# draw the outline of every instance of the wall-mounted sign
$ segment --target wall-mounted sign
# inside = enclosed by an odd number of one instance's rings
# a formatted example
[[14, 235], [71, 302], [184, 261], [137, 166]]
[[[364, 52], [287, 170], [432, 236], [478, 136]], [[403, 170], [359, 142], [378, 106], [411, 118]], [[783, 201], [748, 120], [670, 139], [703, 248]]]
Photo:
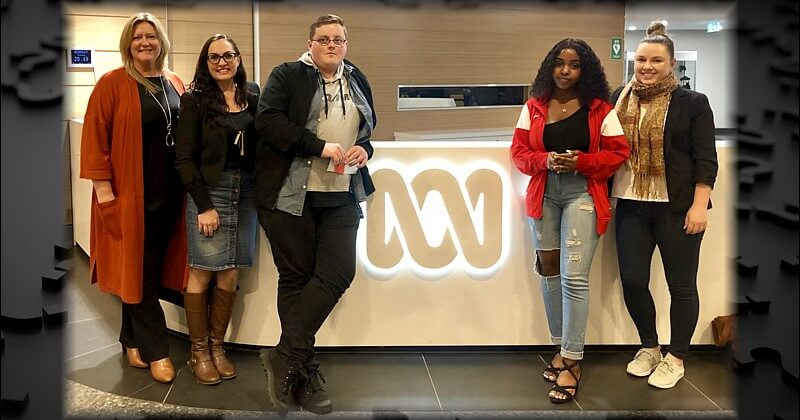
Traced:
[[474, 278], [488, 278], [500, 268], [508, 253], [509, 227], [509, 209], [512, 198], [508, 171], [488, 160], [476, 159], [468, 164], [447, 160], [424, 160], [410, 164], [389, 160], [375, 161], [372, 177], [378, 189], [366, 206], [366, 234], [360, 237], [360, 260], [369, 274], [378, 279], [388, 279], [403, 270], [409, 270], [419, 278], [438, 279], [459, 268]]
[[89, 68], [94, 67], [94, 48], [76, 47], [72, 47], [67, 49], [67, 67], [74, 68]]
[[612, 37], [611, 40], [611, 59], [621, 59], [623, 50], [623, 42], [622, 38]]

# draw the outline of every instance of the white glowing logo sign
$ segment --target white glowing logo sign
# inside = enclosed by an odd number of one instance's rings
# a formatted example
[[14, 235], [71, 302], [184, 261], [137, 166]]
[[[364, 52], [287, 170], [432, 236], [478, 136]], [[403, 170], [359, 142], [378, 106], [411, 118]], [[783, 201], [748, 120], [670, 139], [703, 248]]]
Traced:
[[465, 165], [429, 160], [410, 166], [387, 160], [382, 160], [371, 166], [372, 177], [377, 190], [368, 202], [365, 220], [361, 224], [358, 240], [359, 259], [372, 277], [385, 278], [392, 276], [402, 269], [409, 269], [418, 277], [430, 279], [444, 276], [459, 267], [473, 277], [487, 278], [496, 273], [506, 258], [509, 233], [509, 181], [507, 172], [492, 161], [474, 161]]

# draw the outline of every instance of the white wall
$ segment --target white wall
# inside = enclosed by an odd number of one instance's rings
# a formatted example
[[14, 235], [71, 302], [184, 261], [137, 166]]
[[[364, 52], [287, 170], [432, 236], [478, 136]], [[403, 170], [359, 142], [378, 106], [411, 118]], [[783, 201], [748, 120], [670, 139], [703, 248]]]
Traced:
[[[714, 115], [716, 128], [735, 128], [736, 100], [736, 57], [735, 32], [727, 30], [708, 34], [705, 30], [668, 30], [674, 42], [676, 51], [698, 51], [697, 60], [696, 90], [705, 94], [709, 99]], [[625, 31], [625, 50], [634, 51], [639, 42], [644, 36], [644, 30]]]

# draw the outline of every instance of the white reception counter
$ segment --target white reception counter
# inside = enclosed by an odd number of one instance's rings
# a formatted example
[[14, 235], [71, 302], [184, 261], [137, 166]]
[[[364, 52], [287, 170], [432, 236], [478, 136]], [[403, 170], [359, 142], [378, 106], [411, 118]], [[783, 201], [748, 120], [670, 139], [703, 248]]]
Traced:
[[[317, 336], [318, 346], [534, 345], [550, 344], [540, 290], [540, 281], [533, 271], [533, 253], [523, 199], [528, 179], [515, 169], [509, 155], [510, 142], [400, 141], [396, 142], [373, 142], [375, 153], [369, 164], [377, 189], [364, 207], [366, 215], [358, 232], [357, 277]], [[699, 276], [700, 316], [692, 344], [712, 344], [710, 322], [716, 316], [730, 313], [735, 280], [730, 262], [734, 254], [735, 149], [718, 141], [720, 172], [712, 197], [714, 205], [702, 247]], [[256, 266], [242, 271], [239, 292], [227, 341], [255, 345], [275, 345], [279, 335], [279, 322], [276, 310], [277, 274], [267, 240], [260, 231]], [[591, 271], [591, 300], [586, 344], [638, 344], [637, 334], [624, 305], [616, 261], [614, 229], [613, 223], [598, 245]], [[88, 209], [92, 184], [76, 178], [80, 135], [80, 122], [71, 121], [74, 224], [76, 242], [88, 252]], [[658, 330], [663, 343], [669, 340], [669, 295], [659, 257], [654, 257], [651, 286], [658, 309]], [[186, 324], [182, 308], [163, 302], [169, 328], [186, 333]]]

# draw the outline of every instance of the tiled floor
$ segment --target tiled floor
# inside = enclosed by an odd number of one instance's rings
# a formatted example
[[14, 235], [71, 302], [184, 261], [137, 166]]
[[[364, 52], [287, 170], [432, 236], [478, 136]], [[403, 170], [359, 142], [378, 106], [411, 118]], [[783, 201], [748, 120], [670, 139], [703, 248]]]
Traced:
[[[553, 405], [546, 396], [551, 386], [541, 378], [541, 372], [552, 353], [502, 348], [484, 351], [475, 349], [386, 351], [365, 352], [322, 350], [320, 356], [328, 390], [337, 412], [408, 413], [482, 413], [495, 415], [505, 413], [535, 413], [541, 410], [558, 410], [564, 414], [601, 411], [655, 413], [659, 412], [705, 414], [716, 418], [735, 417], [735, 378], [728, 351], [693, 351], [687, 359], [687, 375], [672, 390], [660, 390], [647, 386], [646, 379], [631, 377], [624, 372], [624, 366], [632, 355], [633, 350], [615, 351], [587, 349], [578, 397], [572, 403]], [[68, 301], [68, 316], [65, 372], [68, 379], [98, 390], [121, 396], [180, 406], [267, 413], [273, 411], [265, 393], [266, 383], [257, 350], [240, 348], [229, 351], [228, 355], [238, 368], [238, 377], [214, 386], [198, 385], [186, 367], [188, 343], [184, 337], [169, 335], [171, 358], [179, 371], [174, 383], [167, 385], [154, 382], [147, 371], [127, 366], [118, 342], [119, 304], [115, 297], [106, 295], [87, 284], [87, 257], [79, 250], [65, 290]]]

